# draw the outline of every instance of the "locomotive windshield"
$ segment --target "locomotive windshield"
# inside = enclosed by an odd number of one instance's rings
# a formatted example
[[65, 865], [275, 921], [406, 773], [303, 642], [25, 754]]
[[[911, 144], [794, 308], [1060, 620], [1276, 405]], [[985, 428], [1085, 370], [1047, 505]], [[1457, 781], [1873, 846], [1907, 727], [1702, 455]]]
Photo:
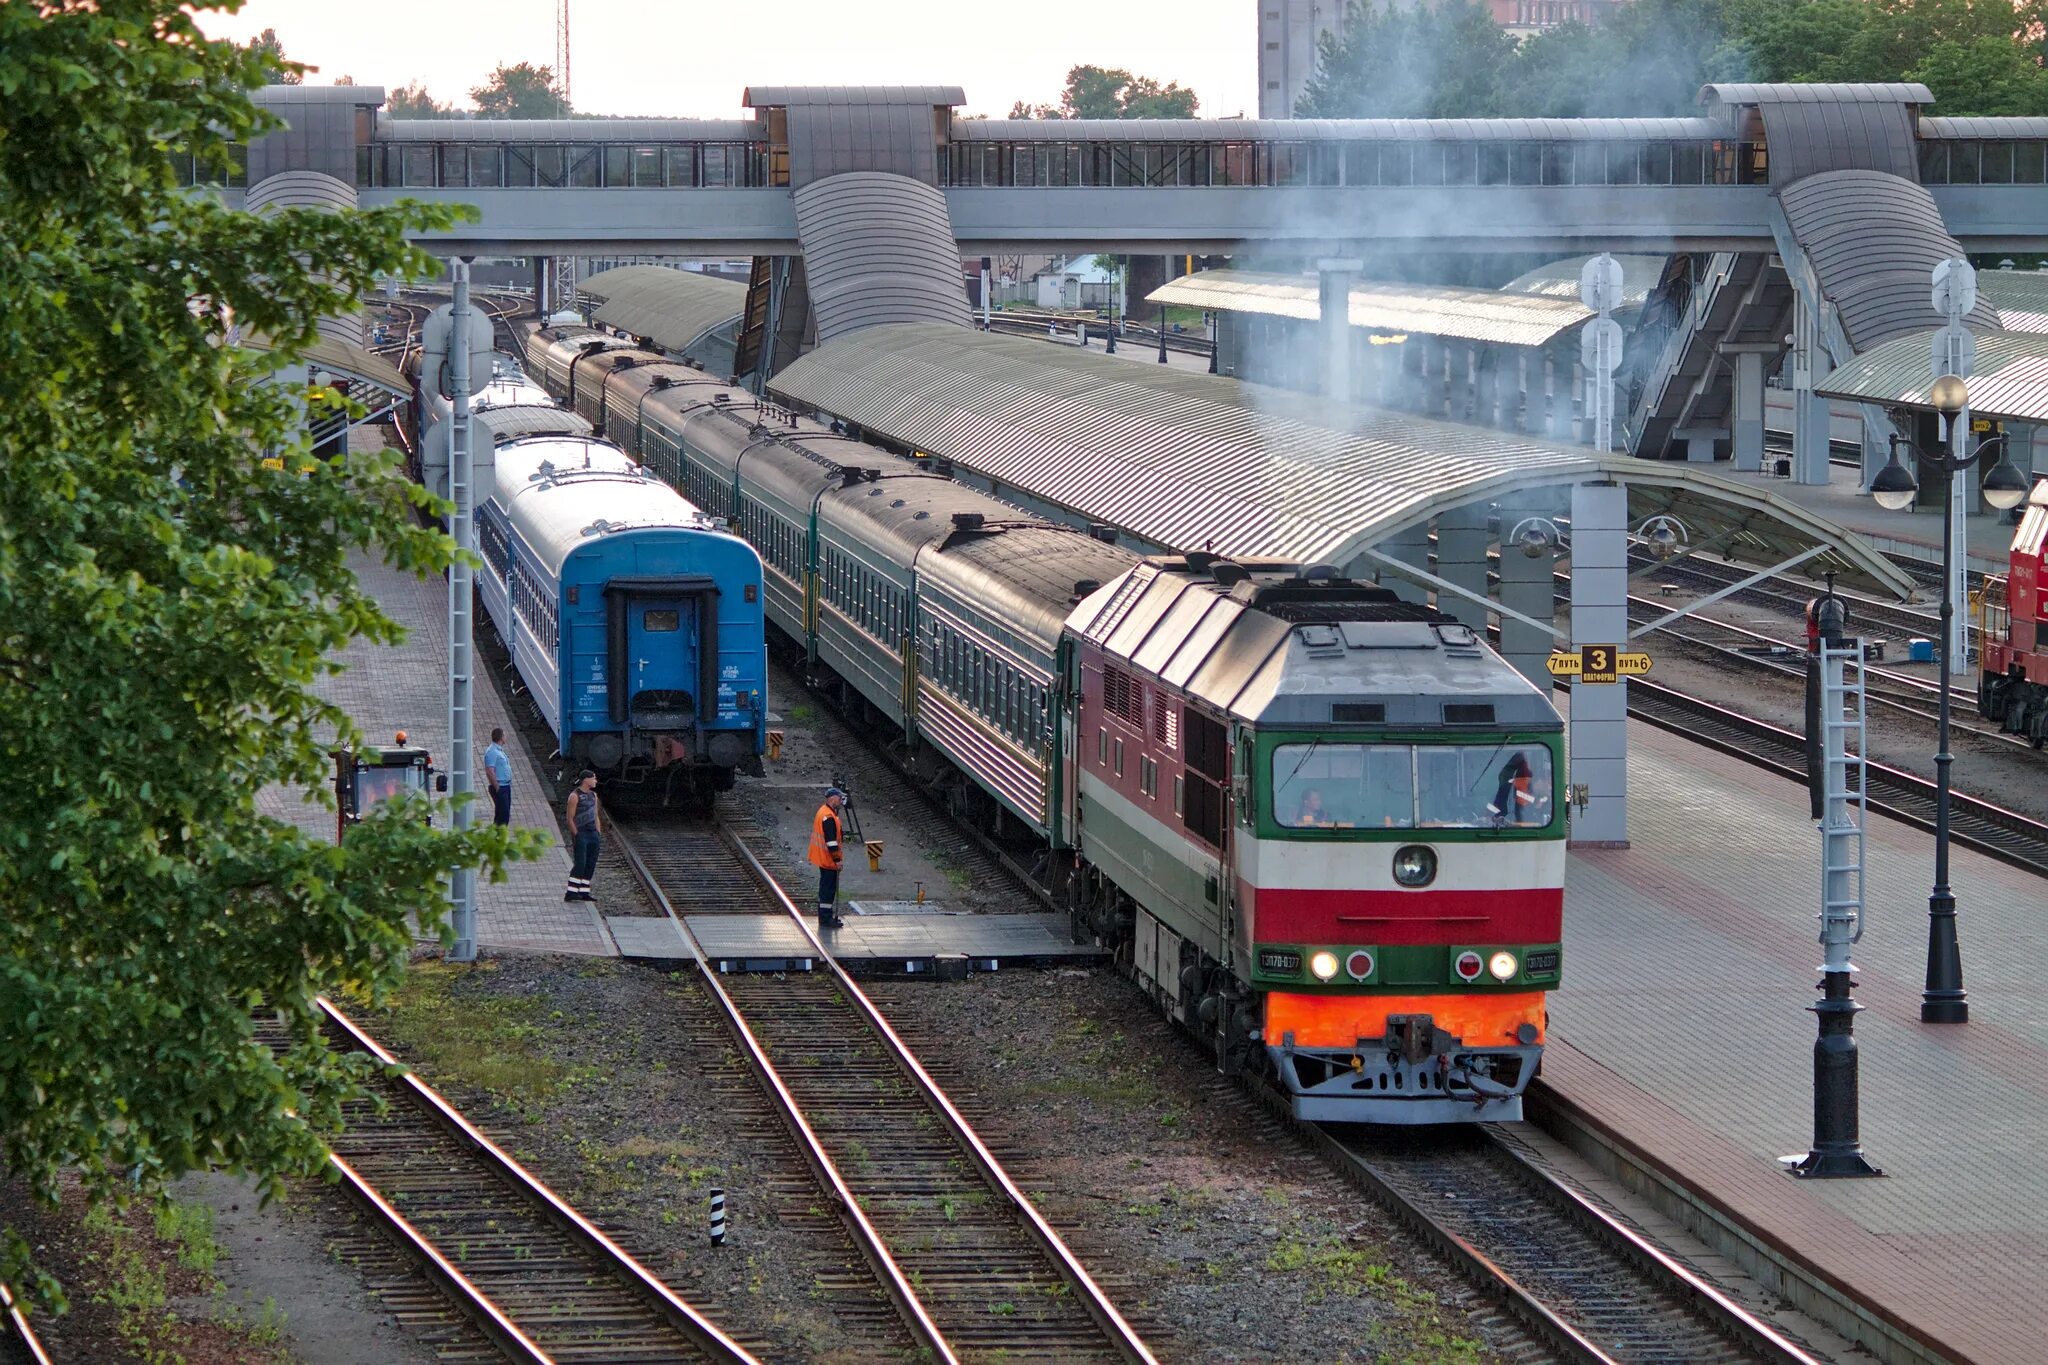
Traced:
[[1476, 745], [1359, 744], [1314, 742], [1277, 745], [1272, 754], [1273, 819], [1290, 829], [1376, 829], [1542, 827], [1552, 820], [1552, 752], [1542, 745], [1499, 742]]

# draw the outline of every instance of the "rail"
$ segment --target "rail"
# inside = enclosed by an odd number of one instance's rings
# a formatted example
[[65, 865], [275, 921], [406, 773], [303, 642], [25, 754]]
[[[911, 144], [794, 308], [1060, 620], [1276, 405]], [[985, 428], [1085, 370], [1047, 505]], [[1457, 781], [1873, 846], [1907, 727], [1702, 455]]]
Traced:
[[35, 1331], [5, 1285], [0, 1283], [0, 1305], [7, 1328], [7, 1337], [12, 1339], [30, 1365], [51, 1365], [51, 1360]]
[[[1074, 1295], [1109, 1348], [1122, 1360], [1151, 1363], [1155, 1359], [1146, 1345], [1005, 1170], [865, 994], [813, 934], [797, 907], [752, 850], [727, 834], [726, 845], [773, 902], [769, 913], [788, 916], [810, 945], [835, 990], [864, 1023], [926, 1107], [936, 1115], [959, 1150], [1016, 1217], [1032, 1243]], [[836, 1205], [851, 1234], [921, 1348], [943, 1363], [961, 1360], [961, 1352], [947, 1336], [820, 1137], [793, 1090], [775, 1066], [745, 1011], [722, 980], [638, 847], [629, 836], [615, 838], [642, 884], [681, 934], [737, 1041], [760, 1077], [806, 1163]]]

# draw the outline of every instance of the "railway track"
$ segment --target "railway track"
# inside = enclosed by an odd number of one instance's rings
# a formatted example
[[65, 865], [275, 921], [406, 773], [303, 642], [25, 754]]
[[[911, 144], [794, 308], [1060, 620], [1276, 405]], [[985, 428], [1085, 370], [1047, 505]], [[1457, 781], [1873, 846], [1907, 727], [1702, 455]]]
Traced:
[[[753, 1357], [494, 1143], [415, 1075], [389, 1073], [379, 1084], [384, 1112], [368, 1100], [351, 1105], [329, 1156], [344, 1191], [439, 1291], [439, 1295], [400, 1292], [383, 1298], [402, 1324], [423, 1329], [443, 1359], [539, 1362], [755, 1361]], [[326, 1028], [336, 1044], [393, 1065], [396, 1059], [330, 1002], [321, 1000]], [[451, 1339], [446, 1309], [451, 1304], [474, 1330]], [[279, 1031], [259, 1025], [258, 1036], [281, 1043]]]
[[1561, 1359], [1592, 1365], [1730, 1365], [1746, 1362], [1816, 1365], [1814, 1356], [1663, 1252], [1653, 1243], [1519, 1154], [1512, 1139], [1481, 1129], [1416, 1131], [1298, 1123], [1311, 1142], [1361, 1188], [1391, 1209], [1413, 1231], [1504, 1300], [1518, 1321]]
[[5, 1285], [0, 1285], [0, 1324], [4, 1324], [5, 1331], [0, 1331], [0, 1360], [21, 1365], [51, 1365], [52, 1360], [26, 1316], [17, 1305]]
[[[1639, 678], [1629, 682], [1629, 709], [1631, 716], [1802, 783], [1806, 782], [1804, 739], [1798, 734]], [[1958, 843], [2018, 867], [2048, 876], [2048, 824], [1979, 798], [1951, 792], [1951, 837]], [[1931, 832], [1935, 823], [1935, 783], [1880, 763], [1868, 762], [1869, 808]]]
[[713, 973], [684, 916], [709, 911], [790, 917], [809, 938], [802, 916], [746, 845], [727, 835], [729, 858], [757, 887], [758, 912], [744, 909], [749, 899], [712, 890], [695, 852], [675, 858], [660, 849], [666, 835], [614, 821], [613, 832], [648, 893], [689, 943], [729, 1029], [816, 1180], [920, 1351], [944, 1363], [970, 1358], [1152, 1361], [1148, 1347], [950, 1102], [857, 984], [818, 946], [815, 972], [778, 976]]

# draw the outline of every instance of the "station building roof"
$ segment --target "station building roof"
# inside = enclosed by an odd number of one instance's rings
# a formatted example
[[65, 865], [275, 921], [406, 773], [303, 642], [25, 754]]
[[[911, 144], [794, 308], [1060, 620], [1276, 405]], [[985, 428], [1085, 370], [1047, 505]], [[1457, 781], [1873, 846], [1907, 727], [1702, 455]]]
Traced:
[[2048, 271], [1982, 270], [1977, 275], [1979, 294], [1994, 306], [2004, 329], [2011, 331], [2048, 334]]
[[[1357, 282], [1350, 288], [1349, 315], [1350, 325], [1376, 331], [1425, 335], [1521, 347], [1542, 347], [1594, 315], [1574, 298], [1430, 285]], [[1148, 301], [1197, 307], [1212, 311], [1266, 314], [1312, 321], [1320, 319], [1319, 284], [1314, 276], [1232, 270], [1209, 270], [1171, 280], [1147, 296]]]
[[[320, 334], [304, 352], [304, 363], [329, 374], [362, 382], [399, 397], [410, 397], [412, 390], [411, 382], [389, 361], [361, 346], [326, 334]], [[268, 351], [274, 349], [269, 338], [259, 334], [243, 335], [239, 344], [250, 350]]]
[[[1501, 293], [1528, 294], [1579, 301], [1582, 272], [1592, 256], [1580, 255], [1555, 261], [1527, 272], [1501, 286]], [[1659, 255], [1617, 253], [1614, 258], [1623, 268], [1622, 311], [1641, 309], [1660, 280], [1667, 258]]]
[[[1976, 331], [1975, 365], [1967, 380], [1972, 416], [2003, 420], [2048, 423], [2048, 335], [2015, 331]], [[1933, 411], [1930, 390], [1934, 380], [1931, 363], [1934, 337], [1939, 329], [1928, 329], [1899, 336], [1854, 357], [1815, 386], [1827, 396]]]
[[669, 352], [683, 354], [712, 330], [738, 317], [744, 311], [746, 286], [734, 280], [658, 265], [628, 265], [597, 273], [577, 283], [578, 292], [600, 301], [592, 314], [601, 323], [650, 339]]
[[1633, 118], [1197, 119], [998, 119], [956, 121], [950, 135], [958, 142], [1139, 143], [1356, 141], [1477, 142], [1540, 141], [1700, 141], [1726, 135], [1724, 127], [1707, 118], [1638, 117]]
[[1628, 485], [1633, 517], [1672, 513], [1687, 525], [1693, 541], [1774, 564], [1817, 546], [1827, 547], [1807, 568], [1833, 567], [1863, 586], [1906, 597], [1913, 585], [1864, 540], [1768, 490], [1717, 479], [1681, 463], [1641, 460], [1348, 404], [1184, 370], [1146, 366], [1082, 350], [937, 324], [902, 323], [867, 328], [820, 347], [775, 375], [769, 387], [793, 402], [820, 409], [1048, 502], [1167, 548], [1341, 566], [1388, 537], [1474, 501], [1540, 505], [1561, 486], [1608, 479]]

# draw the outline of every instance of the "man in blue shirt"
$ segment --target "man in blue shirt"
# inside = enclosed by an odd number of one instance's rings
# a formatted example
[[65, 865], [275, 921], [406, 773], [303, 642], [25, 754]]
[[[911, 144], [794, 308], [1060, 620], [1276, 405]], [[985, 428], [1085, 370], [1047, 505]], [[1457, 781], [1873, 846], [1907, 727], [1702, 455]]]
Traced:
[[503, 727], [494, 727], [491, 732], [491, 743], [484, 752], [482, 761], [494, 809], [494, 825], [508, 827], [511, 817], [512, 791], [511, 787], [512, 771], [509, 757], [502, 743], [504, 736]]

